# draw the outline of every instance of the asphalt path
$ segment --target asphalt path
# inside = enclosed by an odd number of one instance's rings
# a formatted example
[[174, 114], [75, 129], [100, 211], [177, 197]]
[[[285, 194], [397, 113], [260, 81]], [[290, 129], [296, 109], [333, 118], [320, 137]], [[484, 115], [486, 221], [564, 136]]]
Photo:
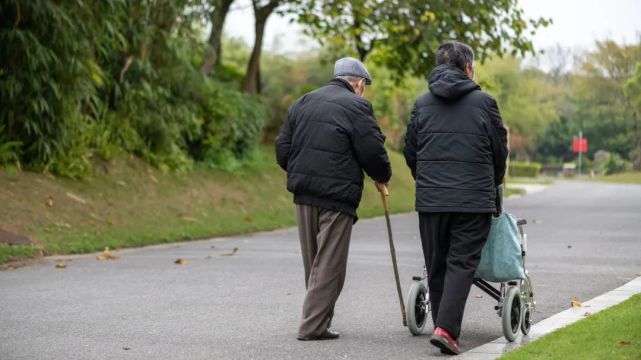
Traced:
[[[339, 341], [300, 342], [295, 339], [304, 293], [303, 271], [297, 232], [293, 229], [116, 252], [117, 260], [99, 261], [92, 255], [61, 258], [69, 260], [65, 269], [54, 269], [55, 258], [48, 258], [26, 267], [0, 272], [0, 359], [393, 359], [415, 359], [441, 356], [428, 342], [429, 322], [424, 336], [414, 337], [402, 326], [390, 258], [384, 218], [358, 221], [354, 229], [345, 288], [337, 304], [333, 328], [341, 332]], [[603, 184], [562, 181], [539, 193], [506, 200], [506, 210], [529, 221], [527, 228], [529, 243], [527, 266], [532, 276], [538, 308], [535, 317], [537, 321], [568, 308], [573, 296], [585, 301], [619, 286], [641, 273], [641, 186]], [[460, 345], [467, 350], [502, 336], [500, 320], [493, 308], [496, 302], [474, 287], [468, 300]], [[393, 215], [392, 221], [404, 294], [409, 288], [412, 275], [420, 275], [423, 266], [416, 214]], [[174, 264], [177, 258], [186, 259], [187, 265]], [[234, 247], [239, 249], [233, 256], [226, 256]], [[390, 206], [395, 206], [392, 192]]]

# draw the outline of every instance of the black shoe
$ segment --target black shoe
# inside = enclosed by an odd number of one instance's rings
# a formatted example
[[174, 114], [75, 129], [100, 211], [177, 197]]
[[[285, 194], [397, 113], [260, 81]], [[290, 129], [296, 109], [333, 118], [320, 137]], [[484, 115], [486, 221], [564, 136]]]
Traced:
[[326, 340], [330, 340], [337, 339], [339, 338], [339, 333], [328, 329], [322, 334], [317, 336], [307, 336], [299, 335], [297, 338], [298, 340], [303, 341]]
[[338, 339], [340, 335], [339, 332], [327, 329], [321, 336], [322, 339], [327, 340]]

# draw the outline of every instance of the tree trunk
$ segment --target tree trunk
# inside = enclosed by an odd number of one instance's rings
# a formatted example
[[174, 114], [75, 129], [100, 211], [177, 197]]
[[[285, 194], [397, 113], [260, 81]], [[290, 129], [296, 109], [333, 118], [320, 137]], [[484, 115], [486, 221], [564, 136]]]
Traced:
[[641, 171], [641, 137], [639, 133], [639, 125], [638, 121], [637, 112], [633, 112], [633, 124], [632, 128], [634, 136], [635, 145], [633, 157], [633, 169], [636, 171]]
[[210, 14], [210, 18], [212, 25], [208, 42], [209, 47], [201, 68], [201, 73], [204, 75], [208, 75], [213, 68], [215, 72], [220, 67], [222, 51], [221, 47], [223, 30], [225, 19], [234, 0], [214, 0], [214, 11]]
[[369, 52], [369, 50], [364, 48], [365, 47], [357, 46], [357, 51], [359, 55], [359, 60], [364, 63]]
[[261, 50], [264, 32], [264, 28], [266, 23], [265, 21], [259, 21], [257, 18], [256, 22], [255, 41], [248, 65], [244, 81], [243, 91], [247, 93], [255, 94], [259, 92], [259, 82], [260, 62]]
[[[358, 14], [352, 9], [353, 24], [353, 28], [361, 31], [354, 31], [354, 39], [357, 53], [361, 62], [365, 62], [365, 60], [369, 53], [373, 49], [371, 45], [369, 49], [365, 47], [364, 41], [361, 34], [363, 33], [362, 24]], [[372, 42], [373, 45], [373, 39]]]
[[270, 0], [268, 4], [262, 7], [258, 7], [257, 0], [253, 0], [253, 4], [255, 17], [255, 40], [253, 49], [249, 61], [243, 84], [243, 91], [252, 94], [256, 94], [260, 92], [260, 60], [265, 26], [269, 16], [279, 4], [280, 0]]

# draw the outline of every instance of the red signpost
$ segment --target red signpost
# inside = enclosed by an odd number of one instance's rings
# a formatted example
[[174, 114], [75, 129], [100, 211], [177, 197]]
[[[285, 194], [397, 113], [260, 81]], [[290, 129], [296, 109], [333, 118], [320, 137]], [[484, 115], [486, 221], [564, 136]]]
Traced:
[[573, 152], [579, 154], [579, 169], [578, 173], [579, 177], [581, 176], [582, 162], [582, 154], [587, 153], [588, 149], [588, 143], [587, 139], [583, 137], [582, 131], [580, 131], [578, 137], [576, 135], [573, 139]]
[[578, 139], [580, 138], [575, 136], [573, 140], [573, 152], [576, 153], [587, 153], [588, 149], [588, 142], [586, 138]]

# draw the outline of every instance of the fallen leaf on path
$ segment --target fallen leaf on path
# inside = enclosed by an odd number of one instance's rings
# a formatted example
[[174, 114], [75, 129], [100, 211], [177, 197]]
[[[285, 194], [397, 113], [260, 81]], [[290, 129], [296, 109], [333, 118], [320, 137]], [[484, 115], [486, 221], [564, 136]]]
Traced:
[[67, 192], [66, 195], [67, 196], [72, 199], [82, 204], [86, 204], [86, 200], [74, 194]]
[[54, 203], [53, 201], [53, 197], [51, 196], [49, 196], [46, 202], [46, 205], [49, 207], [53, 207]]
[[59, 269], [63, 269], [67, 267], [68, 266], [64, 263], [56, 263], [55, 268]]
[[114, 256], [110, 254], [110, 249], [109, 247], [105, 247], [103, 254], [96, 257], [97, 260], [114, 260], [118, 258], [117, 256]]
[[188, 264], [188, 261], [183, 259], [180, 259], [180, 258], [176, 260], [175, 261], [174, 263], [179, 265], [184, 266]]
[[618, 340], [618, 345], [621, 346], [628, 346], [632, 344], [632, 342], [631, 341], [621, 340], [619, 342]]
[[582, 303], [577, 297], [573, 297], [570, 303], [571, 307], [574, 308], [580, 308], [582, 304]]
[[478, 294], [477, 295], [476, 293], [475, 298], [479, 299], [483, 298], [483, 296]]
[[533, 219], [532, 223], [535, 224], [541, 224], [542, 222], [542, 220], [538, 219]]
[[585, 312], [583, 316], [586, 317], [590, 316], [591, 315], [593, 314], [590, 312]]
[[234, 247], [231, 252], [220, 255], [223, 256], [233, 256], [237, 253], [238, 249], [237, 247]]
[[7, 271], [11, 271], [16, 269], [16, 267], [12, 265], [9, 265], [6, 269]]
[[129, 350], [132, 348], [125, 346], [124, 345], [123, 350]]

